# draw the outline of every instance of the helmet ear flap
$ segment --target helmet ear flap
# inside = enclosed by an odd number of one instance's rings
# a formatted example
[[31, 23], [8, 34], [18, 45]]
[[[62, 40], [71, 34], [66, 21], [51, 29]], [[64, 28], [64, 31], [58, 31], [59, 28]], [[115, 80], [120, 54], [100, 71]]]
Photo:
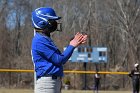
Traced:
[[38, 21], [38, 25], [42, 28], [44, 29], [50, 24], [47, 22], [41, 21], [39, 23]]
[[41, 21], [37, 24], [45, 26], [45, 22], [43, 21]]
[[57, 21], [55, 20], [48, 20], [47, 28], [52, 32], [56, 30], [57, 28]]

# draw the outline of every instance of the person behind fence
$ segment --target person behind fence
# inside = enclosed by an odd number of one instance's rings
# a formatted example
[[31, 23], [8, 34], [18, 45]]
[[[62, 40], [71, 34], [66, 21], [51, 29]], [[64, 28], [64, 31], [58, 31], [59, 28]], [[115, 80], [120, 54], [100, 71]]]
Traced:
[[[68, 46], [66, 48], [62, 53], [60, 51], [54, 43], [52, 39], [51, 38], [51, 33], [56, 31], [58, 27], [58, 21], [56, 21], [62, 18], [58, 16], [57, 16], [54, 9], [49, 7], [42, 7], [35, 9], [32, 13], [32, 23], [34, 28], [35, 34], [32, 40], [32, 46], [31, 50], [33, 63], [34, 63], [34, 68], [36, 77], [35, 80], [35, 87], [34, 92], [37, 93], [61, 93], [61, 83], [62, 85], [61, 79], [64, 75], [63, 70], [63, 66], [71, 56], [75, 48], [79, 46], [80, 45], [85, 43], [87, 39], [87, 35], [84, 35], [78, 32], [70, 42]], [[61, 40], [62, 42], [66, 42], [66, 40]]]
[[135, 65], [134, 63], [134, 68], [129, 74], [129, 75], [132, 79], [133, 91], [133, 93], [139, 93], [139, 87], [140, 83], [139, 85], [140, 80], [140, 76], [139, 65], [137, 62]]
[[98, 72], [96, 70], [96, 73], [94, 75], [94, 89], [95, 93], [98, 93], [100, 81], [100, 76]]

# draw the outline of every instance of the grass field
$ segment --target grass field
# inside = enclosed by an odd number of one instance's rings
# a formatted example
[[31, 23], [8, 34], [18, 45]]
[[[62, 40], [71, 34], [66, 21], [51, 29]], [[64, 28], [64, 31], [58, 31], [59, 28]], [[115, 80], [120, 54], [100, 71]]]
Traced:
[[[33, 90], [27, 89], [0, 89], [0, 93], [33, 93]], [[90, 90], [89, 92], [89, 90], [85, 91], [81, 90], [62, 90], [62, 93], [94, 93], [94, 92]], [[130, 91], [99, 91], [99, 93], [133, 93]]]

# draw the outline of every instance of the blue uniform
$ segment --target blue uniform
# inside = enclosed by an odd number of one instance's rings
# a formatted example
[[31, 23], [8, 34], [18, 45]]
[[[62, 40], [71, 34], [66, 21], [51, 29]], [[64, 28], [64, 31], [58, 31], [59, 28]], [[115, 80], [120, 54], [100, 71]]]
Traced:
[[75, 47], [70, 45], [68, 45], [66, 49], [62, 54], [59, 50], [55, 45], [53, 41], [52, 42], [51, 38], [46, 36], [42, 34], [37, 32], [32, 41], [32, 55], [35, 68], [36, 74], [36, 76], [37, 78], [41, 77], [46, 74], [49, 75], [53, 75], [62, 77], [63, 75], [63, 64], [65, 64], [72, 54]]

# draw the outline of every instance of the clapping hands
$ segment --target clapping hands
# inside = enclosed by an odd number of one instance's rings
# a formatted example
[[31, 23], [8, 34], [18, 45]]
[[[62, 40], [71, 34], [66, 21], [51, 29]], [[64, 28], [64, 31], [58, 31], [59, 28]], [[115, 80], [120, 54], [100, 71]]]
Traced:
[[75, 47], [76, 47], [82, 44], [86, 43], [87, 39], [87, 35], [83, 34], [78, 32], [70, 42], [70, 45], [74, 46]]

